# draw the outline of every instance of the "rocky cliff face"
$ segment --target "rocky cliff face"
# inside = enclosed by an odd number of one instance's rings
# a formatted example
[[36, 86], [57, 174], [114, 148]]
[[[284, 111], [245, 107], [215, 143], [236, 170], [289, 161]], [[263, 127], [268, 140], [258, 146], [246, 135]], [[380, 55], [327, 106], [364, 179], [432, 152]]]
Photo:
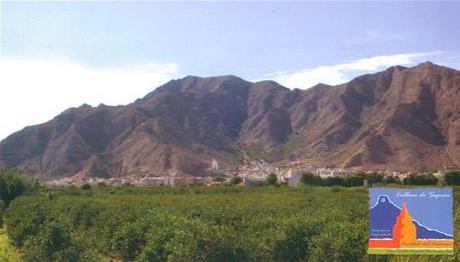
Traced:
[[110, 176], [120, 176], [133, 173], [155, 175], [182, 173], [193, 175], [214, 174], [211, 164], [214, 159], [218, 161], [220, 168], [230, 170], [240, 164], [242, 159], [262, 158], [289, 166], [320, 167], [331, 166], [362, 169], [421, 170], [450, 169], [460, 165], [460, 72], [427, 62], [412, 68], [392, 67], [383, 72], [359, 77], [345, 84], [336, 86], [318, 85], [306, 90], [290, 90], [272, 81], [252, 83], [233, 76], [212, 77], [208, 78], [188, 77], [168, 82], [143, 98], [129, 105], [115, 107], [102, 105], [95, 108], [85, 105], [67, 110], [48, 122], [40, 125], [28, 127], [10, 136], [0, 143], [0, 166], [23, 168], [39, 176], [85, 175]]

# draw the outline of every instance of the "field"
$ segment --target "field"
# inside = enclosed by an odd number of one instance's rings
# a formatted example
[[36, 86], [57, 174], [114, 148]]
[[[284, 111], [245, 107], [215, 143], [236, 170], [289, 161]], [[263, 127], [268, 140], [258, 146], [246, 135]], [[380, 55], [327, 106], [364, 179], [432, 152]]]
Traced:
[[[298, 188], [278, 187], [267, 187], [252, 189], [228, 186], [173, 188], [94, 187], [88, 190], [76, 189], [55, 189], [22, 196], [13, 201], [7, 210], [5, 220], [10, 241], [21, 250], [23, 261], [258, 261], [458, 261], [460, 257], [457, 247], [454, 256], [415, 256], [411, 255], [391, 256], [367, 255], [368, 215], [368, 197], [365, 188], [320, 187], [302, 186]], [[0, 259], [5, 244], [0, 233]], [[460, 227], [456, 219], [456, 231]], [[455, 215], [459, 216], [457, 204]]]

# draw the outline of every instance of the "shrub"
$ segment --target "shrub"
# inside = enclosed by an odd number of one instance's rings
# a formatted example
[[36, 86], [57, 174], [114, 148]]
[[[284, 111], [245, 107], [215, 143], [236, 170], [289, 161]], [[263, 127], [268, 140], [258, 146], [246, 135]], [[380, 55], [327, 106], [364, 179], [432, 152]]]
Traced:
[[330, 190], [331, 192], [335, 193], [340, 192], [341, 189], [340, 186], [335, 185], [331, 187]]
[[82, 190], [90, 190], [91, 189], [91, 185], [89, 184], [83, 184], [81, 187]]
[[444, 175], [444, 179], [447, 184], [450, 185], [460, 185], [460, 171], [449, 171]]
[[174, 236], [174, 227], [170, 226], [171, 227], [156, 227], [152, 229], [147, 233], [146, 238], [147, 239], [146, 244], [143, 248], [138, 258], [139, 261], [165, 261], [170, 254], [170, 250], [167, 250], [167, 245]]
[[334, 186], [334, 185], [338, 186], [343, 185], [343, 178], [338, 176], [331, 176], [333, 177], [328, 177], [324, 179], [324, 184], [328, 186]]
[[17, 199], [22, 201], [16, 201], [7, 209], [6, 216], [6, 222], [8, 230], [8, 235], [10, 239], [15, 246], [22, 247], [28, 238], [37, 234], [39, 230], [39, 226], [45, 222], [47, 212], [43, 206], [38, 203], [40, 202], [27, 198]]
[[239, 261], [247, 259], [244, 251], [235, 246], [235, 242], [231, 240], [235, 237], [234, 233], [230, 234], [226, 234], [226, 229], [201, 221], [191, 221], [176, 230], [173, 237], [167, 246], [168, 260], [173, 261]]
[[2, 227], [3, 223], [3, 218], [5, 206], [3, 202], [0, 199], [0, 228]]
[[368, 184], [371, 185], [380, 183], [384, 183], [384, 178], [383, 174], [378, 173], [374, 172], [367, 175], [365, 175], [368, 181]]
[[145, 230], [142, 226], [139, 221], [133, 221], [133, 223], [124, 223], [118, 226], [113, 235], [111, 241], [111, 246], [112, 250], [116, 251], [125, 261], [131, 261], [140, 253], [141, 249], [146, 243], [145, 234]]
[[419, 174], [419, 175], [412, 173], [414, 174], [411, 174], [403, 180], [405, 185], [435, 185], [438, 183], [438, 179], [432, 174], [431, 173], [423, 174]]
[[364, 223], [354, 224], [344, 221], [340, 221], [340, 223], [328, 223], [322, 226], [321, 231], [325, 233], [315, 235], [311, 240], [309, 244], [310, 254], [309, 261], [366, 261], [365, 257], [366, 253], [364, 248], [362, 248], [366, 243], [366, 232]]
[[231, 178], [230, 183], [232, 185], [236, 185], [240, 184], [243, 180], [242, 179], [240, 176], [235, 176]]
[[281, 239], [276, 240], [273, 249], [273, 255], [274, 261], [307, 261], [309, 254], [309, 249], [308, 245], [310, 241], [311, 237], [319, 233], [319, 228], [315, 224], [310, 221], [306, 221], [303, 219], [294, 218], [289, 220], [286, 227], [283, 231]]
[[401, 181], [399, 177], [390, 175], [389, 176], [385, 176], [384, 179], [384, 183], [387, 184], [401, 184]]
[[78, 251], [71, 243], [70, 235], [67, 229], [60, 224], [53, 222], [47, 222], [49, 223], [43, 224], [39, 232], [29, 238], [25, 241], [22, 256], [25, 261], [78, 261]]
[[363, 176], [357, 175], [351, 175], [349, 176], [345, 176], [343, 179], [342, 186], [350, 187], [359, 186], [363, 186], [364, 182], [364, 180]]
[[73, 227], [81, 227], [85, 230], [94, 224], [95, 220], [100, 213], [103, 212], [103, 208], [99, 205], [95, 203], [89, 202], [90, 203], [84, 202], [86, 203], [79, 203], [74, 206], [72, 206], [70, 210], [68, 208], [66, 211], [67, 216], [69, 217], [68, 220]]
[[309, 172], [306, 172], [302, 174], [302, 183], [309, 185], [322, 185], [324, 184], [323, 179], [319, 176]]
[[277, 174], [271, 173], [267, 176], [266, 181], [266, 183], [269, 185], [276, 185], [278, 180], [278, 179], [276, 175]]
[[34, 192], [38, 190], [39, 186], [37, 181], [26, 177], [20, 174], [13, 170], [8, 170], [0, 172], [0, 200], [7, 206], [17, 197], [22, 194], [26, 192]]

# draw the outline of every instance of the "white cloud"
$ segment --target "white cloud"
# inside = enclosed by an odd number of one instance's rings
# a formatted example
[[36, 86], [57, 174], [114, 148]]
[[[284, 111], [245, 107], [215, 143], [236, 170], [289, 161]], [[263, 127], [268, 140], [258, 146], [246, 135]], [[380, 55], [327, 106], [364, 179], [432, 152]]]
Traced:
[[374, 72], [396, 65], [412, 65], [432, 55], [441, 54], [438, 52], [433, 52], [431, 53], [413, 53], [379, 56], [364, 58], [347, 62], [340, 64], [328, 66], [321, 66], [314, 68], [288, 72], [280, 72], [267, 75], [266, 77], [274, 80], [287, 87], [292, 88], [306, 89], [320, 83], [334, 85], [344, 83], [361, 74]]
[[95, 68], [65, 60], [38, 60], [16, 59], [0, 59], [0, 70], [1, 74], [0, 81], [1, 96], [0, 107], [0, 140], [15, 131], [29, 125], [45, 122], [70, 107], [78, 106], [84, 103], [96, 106], [102, 103], [109, 105], [127, 104], [145, 95], [156, 87], [171, 79], [179, 76], [179, 67], [176, 63], [164, 64], [147, 64], [125, 67], [109, 67]]

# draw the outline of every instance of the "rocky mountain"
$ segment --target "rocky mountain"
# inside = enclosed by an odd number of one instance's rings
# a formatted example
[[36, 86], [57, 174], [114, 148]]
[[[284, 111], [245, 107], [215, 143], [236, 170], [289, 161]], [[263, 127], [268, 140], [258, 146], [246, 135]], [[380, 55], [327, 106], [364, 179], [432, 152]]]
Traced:
[[345, 84], [334, 86], [319, 84], [307, 90], [291, 90], [272, 81], [249, 82], [234, 76], [226, 76], [203, 78], [190, 76], [168, 82], [143, 98], [125, 106], [84, 106], [69, 109], [44, 124], [28, 127], [11, 135], [0, 143], [0, 166], [23, 168], [43, 178], [76, 174], [108, 177], [136, 174], [156, 175], [182, 173], [198, 176], [233, 170], [244, 161], [250, 159], [265, 159], [281, 166], [306, 168], [325, 167], [336, 167], [371, 170], [382, 169], [402, 171], [429, 170], [440, 170], [460, 167], [460, 71], [427, 62], [411, 68], [396, 66], [379, 73], [360, 76]]

